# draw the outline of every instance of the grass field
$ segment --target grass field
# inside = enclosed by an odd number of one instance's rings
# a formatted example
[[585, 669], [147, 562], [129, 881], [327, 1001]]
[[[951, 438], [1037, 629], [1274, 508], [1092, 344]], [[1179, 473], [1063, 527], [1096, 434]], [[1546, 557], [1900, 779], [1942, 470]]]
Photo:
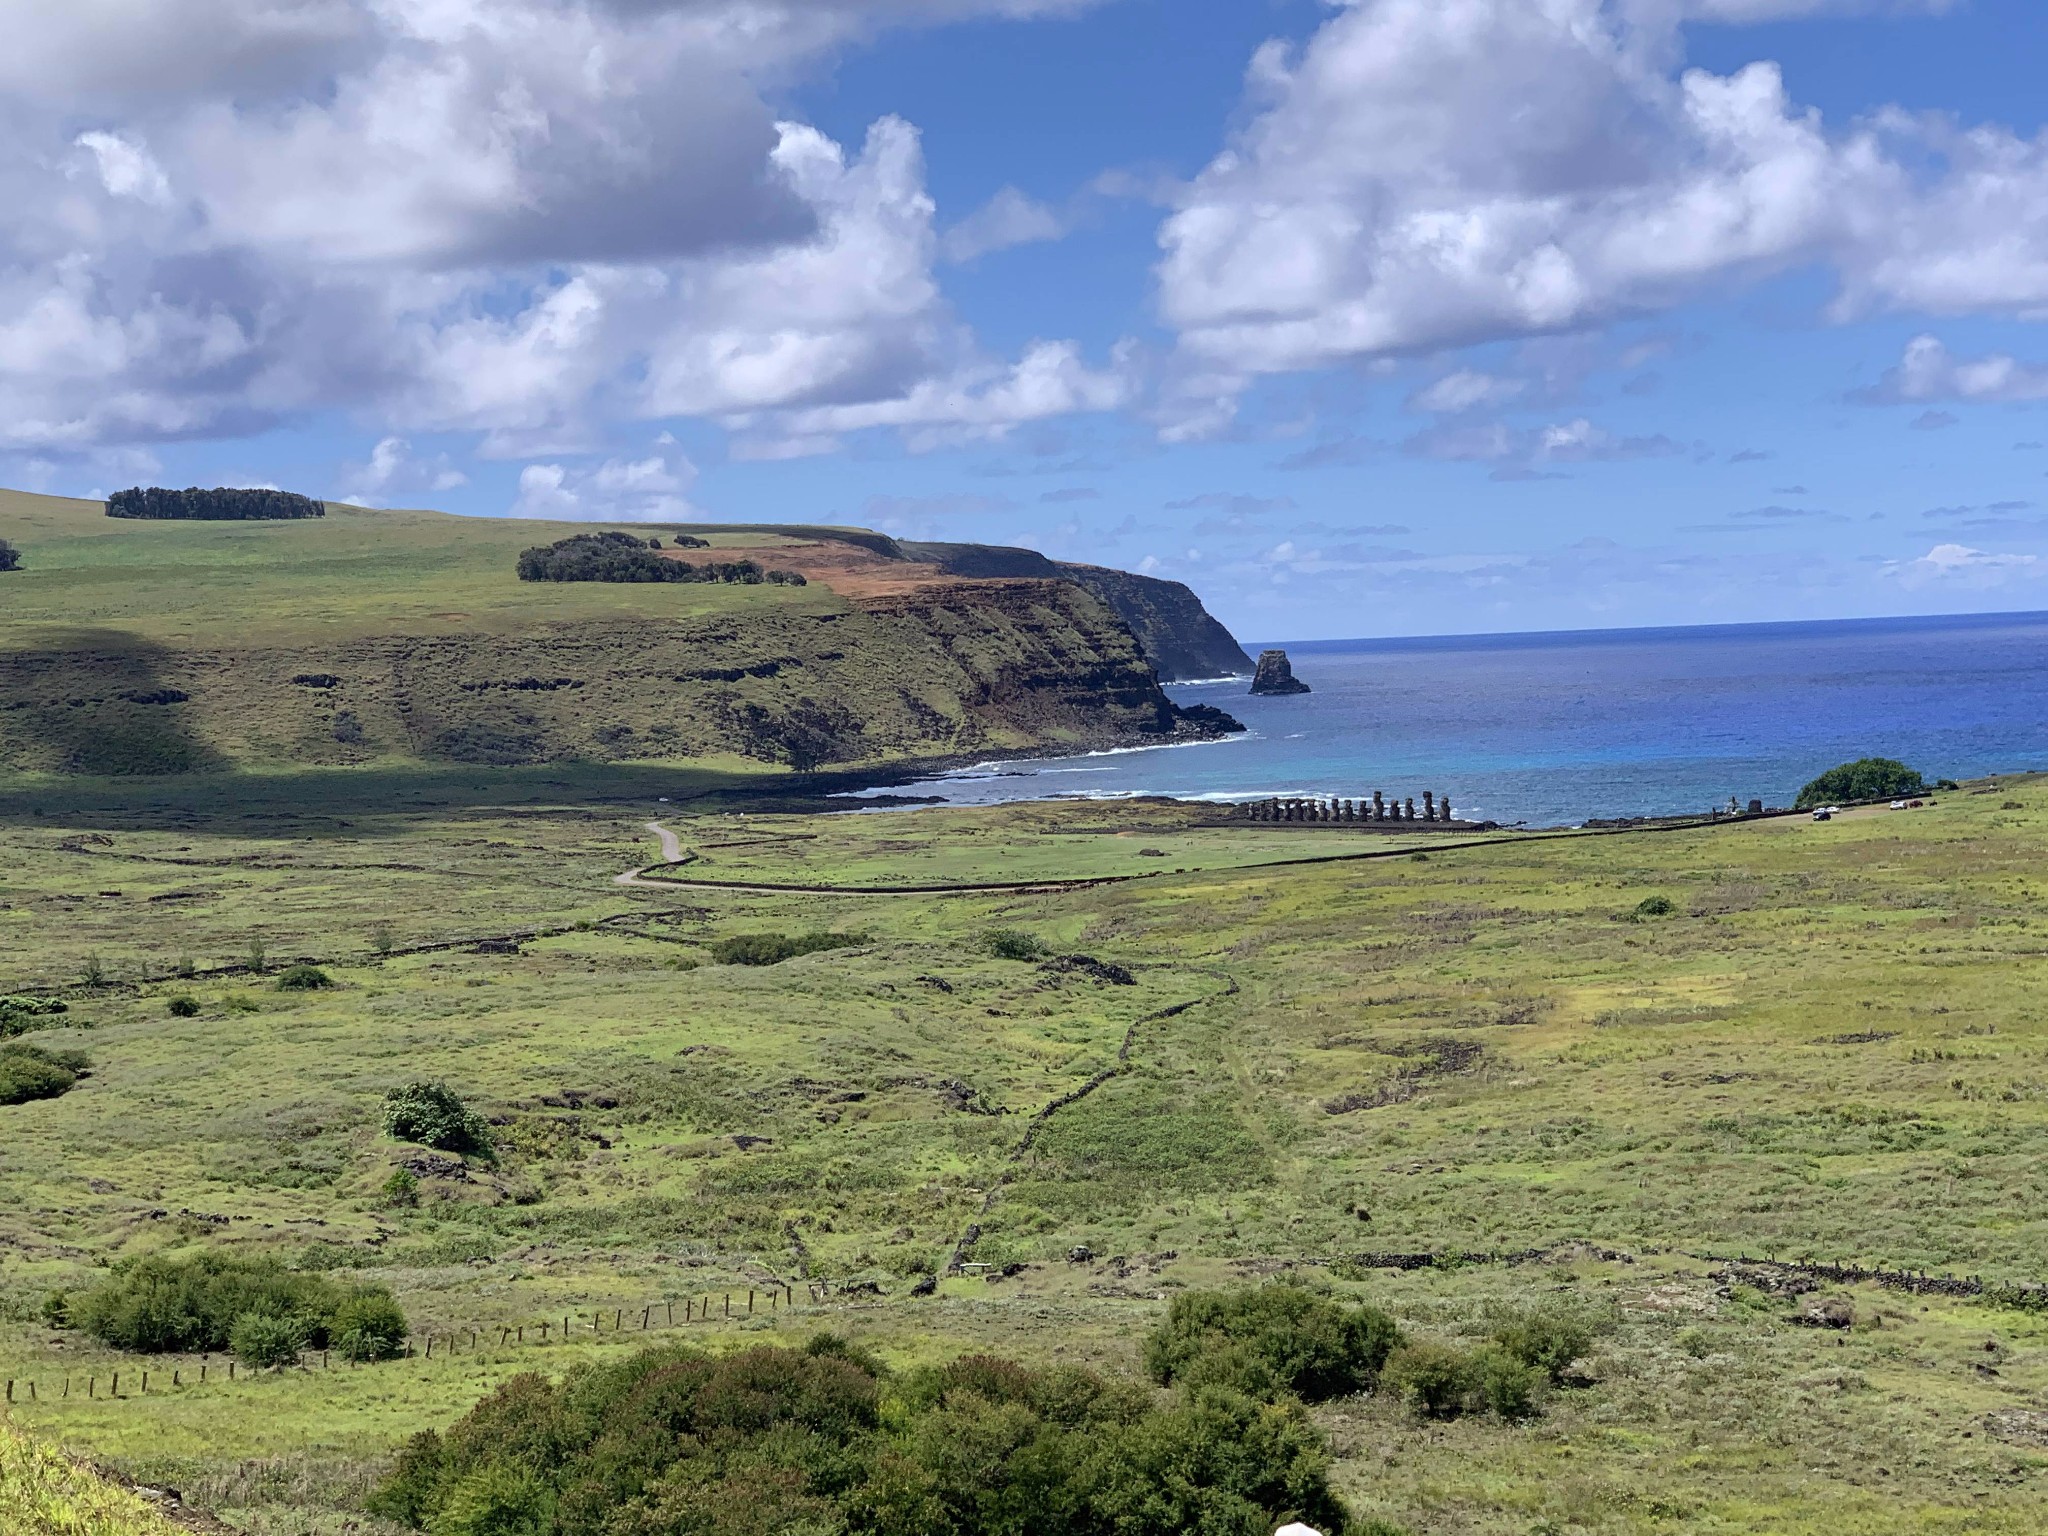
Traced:
[[[1799, 1302], [1722, 1263], [1743, 1253], [2048, 1281], [2048, 1025], [2043, 1019], [2048, 779], [1970, 786], [1927, 811], [1414, 850], [1393, 858], [1283, 865], [1387, 844], [1334, 830], [1212, 826], [1163, 806], [937, 809], [864, 816], [695, 814], [627, 776], [594, 801], [587, 781], [532, 777], [493, 804], [487, 786], [371, 807], [311, 802], [275, 779], [257, 799], [115, 805], [98, 789], [19, 786], [0, 800], [0, 992], [61, 993], [72, 1009], [31, 1039], [86, 1051], [93, 1074], [64, 1097], [0, 1109], [0, 1357], [21, 1421], [270, 1534], [377, 1529], [353, 1510], [400, 1438], [455, 1417], [493, 1380], [640, 1343], [639, 1318], [719, 1344], [836, 1326], [904, 1363], [971, 1347], [1134, 1370], [1136, 1341], [1176, 1288], [1293, 1272], [1388, 1307], [1421, 1336], [1482, 1328], [1487, 1308], [1569, 1294], [1607, 1320], [1585, 1386], [1558, 1393], [1538, 1421], [1424, 1424], [1379, 1398], [1322, 1408], [1352, 1507], [1418, 1533], [2036, 1531], [2048, 1498], [2048, 1316], [1957, 1298], [1854, 1285], [1851, 1329], [1799, 1326]], [[123, 1256], [216, 1245], [269, 1250], [391, 1284], [435, 1358], [221, 1380], [221, 1361], [124, 1358], [40, 1321], [42, 1299]], [[407, 1150], [380, 1133], [380, 1095], [412, 1076], [445, 1077], [495, 1120], [499, 1162], [430, 1170], [418, 1208], [386, 1208], [378, 1191]], [[820, 886], [1139, 877], [1086, 889], [948, 895], [755, 894], [614, 884], [657, 858], [653, 819], [697, 858], [675, 874]], [[720, 937], [820, 929], [861, 936], [855, 945], [759, 969], [710, 963]], [[981, 941], [999, 928], [1104, 965], [995, 959]], [[280, 993], [274, 969], [302, 957], [328, 968], [335, 990]], [[1418, 1251], [1474, 1257], [1400, 1272], [1369, 1257]], [[971, 1264], [923, 1299], [908, 1292], [956, 1251]], [[768, 1286], [787, 1282], [797, 1305], [765, 1311]]]
[[375, 633], [426, 635], [529, 628], [536, 622], [628, 618], [670, 619], [780, 607], [796, 612], [830, 612], [844, 607], [826, 590], [686, 584], [519, 583], [511, 575], [521, 549], [588, 530], [588, 526], [333, 505], [321, 519], [283, 522], [153, 522], [108, 518], [99, 503], [0, 490], [0, 532], [24, 551], [23, 569], [9, 576], [5, 616], [9, 626], [114, 629], [160, 645], [217, 644], [228, 633], [240, 644], [304, 644], [322, 637]]

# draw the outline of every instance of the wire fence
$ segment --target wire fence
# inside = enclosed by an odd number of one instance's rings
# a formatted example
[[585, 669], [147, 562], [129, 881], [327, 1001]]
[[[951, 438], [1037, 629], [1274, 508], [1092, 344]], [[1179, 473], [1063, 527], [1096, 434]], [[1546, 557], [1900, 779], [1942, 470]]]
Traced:
[[[432, 1330], [417, 1338], [409, 1336], [396, 1352], [375, 1361], [338, 1359], [333, 1349], [300, 1350], [295, 1368], [311, 1372], [384, 1366], [404, 1361], [446, 1359], [508, 1349], [567, 1343], [576, 1338], [641, 1333], [793, 1312], [798, 1308], [793, 1284], [781, 1283], [680, 1298], [682, 1313], [676, 1313], [677, 1299], [664, 1298], [635, 1310], [625, 1307], [567, 1311], [560, 1316], [519, 1323]], [[6, 1378], [3, 1390], [6, 1404], [71, 1400], [124, 1402], [216, 1383], [244, 1381], [291, 1367], [252, 1367], [230, 1356], [216, 1361], [210, 1353], [197, 1358], [148, 1366], [66, 1373], [61, 1376]], [[835, 1291], [830, 1282], [807, 1282], [805, 1299], [814, 1305], [830, 1300]], [[842, 1293], [858, 1294], [858, 1286]]]

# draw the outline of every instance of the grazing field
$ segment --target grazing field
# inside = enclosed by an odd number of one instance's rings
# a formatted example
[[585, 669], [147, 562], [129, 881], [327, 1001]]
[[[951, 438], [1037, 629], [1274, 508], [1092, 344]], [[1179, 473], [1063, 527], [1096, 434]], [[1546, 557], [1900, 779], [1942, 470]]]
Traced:
[[[20, 1039], [87, 1057], [86, 1077], [62, 1095], [0, 1107], [0, 1363], [20, 1422], [268, 1534], [383, 1530], [360, 1506], [408, 1434], [453, 1422], [492, 1383], [685, 1335], [716, 1349], [832, 1327], [904, 1366], [973, 1349], [1134, 1374], [1142, 1336], [1181, 1289], [1291, 1276], [1389, 1309], [1417, 1340], [1472, 1338], [1502, 1310], [1563, 1299], [1595, 1323], [1596, 1343], [1532, 1419], [1422, 1420], [1388, 1393], [1318, 1406], [1351, 1510], [1415, 1533], [2036, 1531], [2048, 1502], [2048, 1316], [1997, 1285], [2048, 1280], [2048, 915], [2041, 911], [2048, 779], [1972, 785], [1925, 810], [1553, 839], [1389, 839], [1334, 830], [1221, 825], [1156, 804], [769, 816], [686, 797], [719, 781], [619, 776], [463, 780], [369, 804], [318, 775], [177, 793], [16, 782], [0, 800], [0, 995], [62, 1000]], [[125, 1354], [51, 1321], [125, 1258], [226, 1250], [391, 1287], [412, 1322], [411, 1358], [224, 1376], [224, 1356]], [[384, 1134], [383, 1095], [414, 1078], [442, 1079], [489, 1120], [495, 1159], [435, 1153]], [[1806, 1278], [1748, 1255], [1983, 1277], [1991, 1295]], [[820, 886], [800, 894], [615, 882], [662, 857], [650, 820], [675, 833], [685, 878]], [[832, 935], [779, 965], [716, 964], [721, 939]], [[1105, 882], [1020, 892], [853, 895], [828, 888], [999, 880]], [[333, 986], [281, 989], [294, 962], [316, 963]]]

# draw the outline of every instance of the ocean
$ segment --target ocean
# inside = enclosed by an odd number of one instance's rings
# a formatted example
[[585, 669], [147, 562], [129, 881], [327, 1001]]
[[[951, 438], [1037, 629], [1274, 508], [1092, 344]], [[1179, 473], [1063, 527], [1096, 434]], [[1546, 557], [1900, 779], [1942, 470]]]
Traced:
[[1283, 644], [1310, 695], [1250, 698], [1247, 679], [1172, 685], [1177, 702], [1219, 705], [1251, 729], [1224, 742], [979, 765], [886, 790], [973, 805], [1025, 799], [1163, 796], [1224, 802], [1282, 796], [1448, 795], [1461, 818], [1554, 827], [1605, 817], [1699, 813], [1734, 799], [1789, 806], [1802, 784], [1837, 763], [1866, 756], [1897, 757], [1934, 779], [2048, 768], [2048, 613], [1944, 617]]

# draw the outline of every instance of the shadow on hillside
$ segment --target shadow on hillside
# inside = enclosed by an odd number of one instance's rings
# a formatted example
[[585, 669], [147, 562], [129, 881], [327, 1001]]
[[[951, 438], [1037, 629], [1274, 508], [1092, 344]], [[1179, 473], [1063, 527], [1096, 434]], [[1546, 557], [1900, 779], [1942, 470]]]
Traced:
[[0, 776], [0, 826], [87, 826], [136, 830], [170, 829], [247, 835], [372, 837], [397, 833], [422, 817], [541, 808], [631, 806], [650, 815], [661, 813], [663, 796], [677, 813], [739, 808], [758, 813], [847, 809], [845, 802], [827, 804], [829, 794], [902, 779], [904, 769], [867, 773], [819, 774], [800, 779], [785, 775], [681, 766], [566, 763], [505, 768], [440, 765], [201, 773], [169, 777]]
[[0, 650], [0, 764], [13, 769], [109, 778], [201, 774], [223, 767], [220, 757], [190, 728], [188, 694], [176, 684], [172, 652], [124, 631], [78, 628], [38, 634], [36, 644]]

